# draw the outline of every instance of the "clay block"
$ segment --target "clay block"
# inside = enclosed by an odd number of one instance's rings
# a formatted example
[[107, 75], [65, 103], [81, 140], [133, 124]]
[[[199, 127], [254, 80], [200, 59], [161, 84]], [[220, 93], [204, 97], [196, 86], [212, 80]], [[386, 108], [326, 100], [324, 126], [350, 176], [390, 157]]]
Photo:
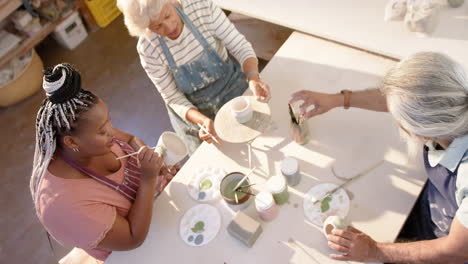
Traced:
[[230, 223], [227, 228], [230, 235], [236, 238], [248, 247], [252, 247], [262, 232], [262, 228], [259, 222], [256, 221], [244, 213], [242, 212], [238, 212]]

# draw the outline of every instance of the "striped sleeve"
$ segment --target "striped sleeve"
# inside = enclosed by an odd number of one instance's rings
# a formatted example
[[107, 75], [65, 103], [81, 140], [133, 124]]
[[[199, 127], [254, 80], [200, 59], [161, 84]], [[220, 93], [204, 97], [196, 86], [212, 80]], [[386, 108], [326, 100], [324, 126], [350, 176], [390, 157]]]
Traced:
[[211, 0], [207, 0], [211, 10], [212, 17], [212, 21], [211, 25], [212, 29], [215, 33], [216, 37], [221, 40], [227, 49], [237, 60], [241, 65], [249, 58], [255, 58], [256, 60], [256, 55], [253, 49], [251, 44], [245, 38], [242, 34], [240, 34], [233, 24], [229, 20], [221, 9], [214, 4]]
[[[139, 55], [141, 64], [148, 76], [155, 86], [166, 104], [179, 116], [184, 120], [186, 120], [186, 114], [188, 110], [195, 107], [177, 87], [174, 78], [169, 70], [168, 66], [164, 65], [162, 59], [162, 54], [157, 54], [156, 56], [157, 51], [151, 47], [149, 48], [145, 45], [152, 45], [146, 41], [142, 41], [140, 40], [137, 48]], [[148, 54], [150, 52], [153, 54]]]

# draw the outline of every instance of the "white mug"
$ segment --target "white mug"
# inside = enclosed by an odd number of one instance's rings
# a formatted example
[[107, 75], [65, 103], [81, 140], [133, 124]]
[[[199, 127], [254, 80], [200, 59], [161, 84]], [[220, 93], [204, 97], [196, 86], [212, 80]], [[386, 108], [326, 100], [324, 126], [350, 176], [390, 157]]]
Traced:
[[322, 230], [325, 236], [329, 235], [335, 228], [347, 230], [348, 225], [345, 220], [338, 216], [334, 215], [326, 218], [323, 225], [323, 230]]
[[232, 114], [239, 123], [245, 123], [251, 120], [253, 115], [253, 109], [250, 101], [247, 97], [240, 96], [235, 98], [230, 102], [230, 106], [231, 112]]
[[172, 132], [163, 132], [160, 137], [158, 141], [157, 145], [154, 151], [160, 154], [164, 159], [166, 166], [172, 166], [176, 164], [185, 158], [188, 153], [188, 150], [182, 138], [179, 137], [176, 133]]

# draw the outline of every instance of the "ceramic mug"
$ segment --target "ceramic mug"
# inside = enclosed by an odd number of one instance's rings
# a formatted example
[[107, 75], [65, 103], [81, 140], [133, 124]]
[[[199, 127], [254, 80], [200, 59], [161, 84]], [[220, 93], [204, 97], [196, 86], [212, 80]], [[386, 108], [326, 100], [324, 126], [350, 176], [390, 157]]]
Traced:
[[241, 96], [235, 98], [231, 101], [230, 106], [231, 112], [234, 118], [240, 123], [245, 123], [251, 120], [253, 115], [253, 109], [250, 101], [248, 98]]
[[164, 159], [166, 166], [172, 166], [176, 164], [185, 158], [188, 154], [188, 150], [182, 138], [179, 137], [176, 133], [172, 132], [163, 132], [160, 137], [158, 141], [157, 145], [154, 151], [160, 154]]
[[334, 215], [326, 218], [323, 225], [323, 230], [322, 230], [325, 236], [329, 235], [335, 228], [347, 230], [348, 225], [345, 220], [338, 216]]

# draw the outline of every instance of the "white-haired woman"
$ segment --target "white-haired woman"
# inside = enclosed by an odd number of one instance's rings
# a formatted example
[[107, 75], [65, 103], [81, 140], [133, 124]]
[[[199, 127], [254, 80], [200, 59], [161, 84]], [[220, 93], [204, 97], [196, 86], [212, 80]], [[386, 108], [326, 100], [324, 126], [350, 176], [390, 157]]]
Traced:
[[[217, 136], [213, 122], [216, 113], [227, 101], [242, 94], [249, 87], [259, 99], [268, 100], [270, 96], [269, 86], [260, 80], [258, 69], [258, 61], [250, 43], [235, 28], [222, 11], [209, 0], [118, 0], [117, 5], [124, 15], [126, 25], [131, 35], [139, 37], [137, 49], [143, 67], [161, 95], [166, 104], [173, 128], [180, 135], [184, 137], [191, 153], [198, 147], [202, 140], [213, 142], [210, 135]], [[199, 130], [197, 124], [202, 125], [209, 133]], [[238, 63], [234, 62], [228, 55], [228, 51], [234, 56]]]
[[417, 242], [406, 243], [378, 243], [363, 233], [353, 228], [335, 231], [328, 238], [330, 247], [342, 253], [332, 255], [334, 259], [380, 262], [403, 263], [461, 263], [468, 262], [468, 84], [468, 77], [460, 65], [442, 54], [426, 52], [416, 54], [400, 62], [385, 75], [380, 89], [352, 93], [346, 90], [339, 94], [326, 94], [304, 91], [293, 94], [292, 102], [304, 99], [303, 110], [313, 104], [316, 109], [304, 114], [309, 117], [324, 113], [336, 107], [355, 107], [378, 111], [389, 111], [403, 131], [408, 134], [412, 141], [425, 141], [424, 154], [424, 162], [429, 179], [400, 236]]

